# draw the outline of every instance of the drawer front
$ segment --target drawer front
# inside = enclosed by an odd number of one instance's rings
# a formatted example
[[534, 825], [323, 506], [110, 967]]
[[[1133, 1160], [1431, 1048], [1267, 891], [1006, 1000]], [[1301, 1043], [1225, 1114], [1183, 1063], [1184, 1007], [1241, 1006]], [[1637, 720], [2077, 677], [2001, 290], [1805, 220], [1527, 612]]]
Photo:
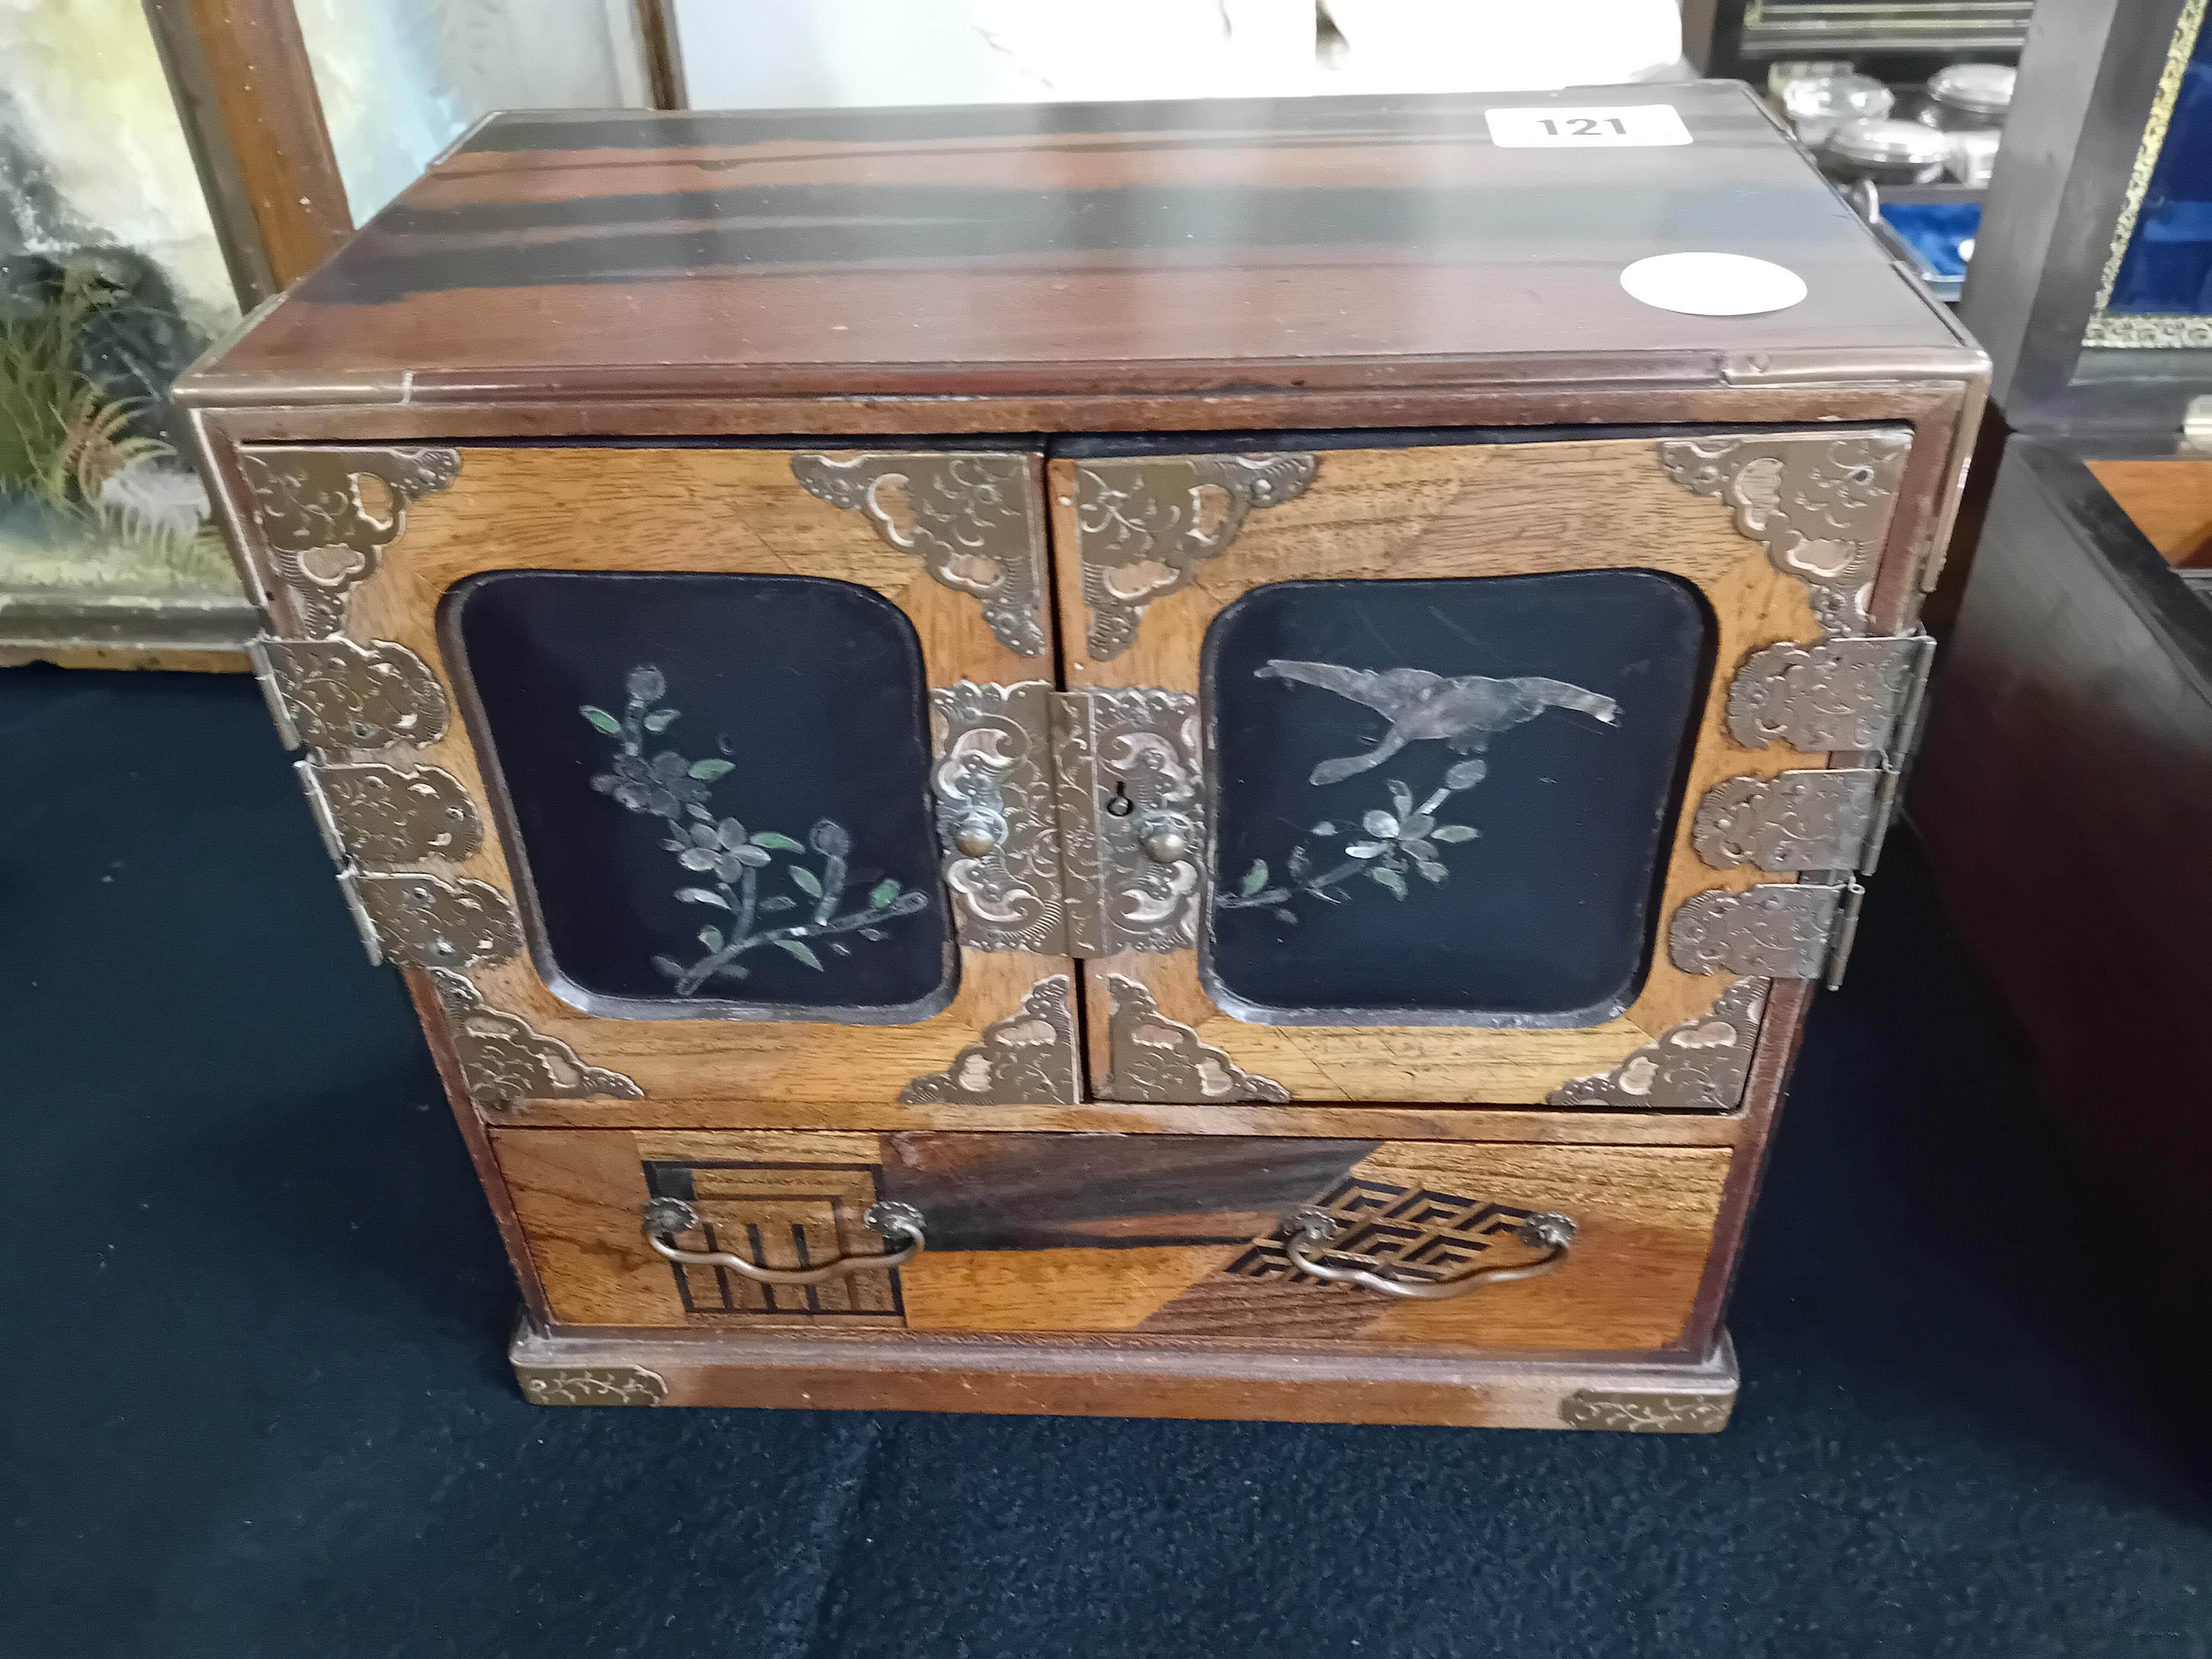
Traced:
[[[493, 1132], [499, 1160], [555, 1320], [573, 1326], [812, 1331], [842, 1328], [975, 1333], [1121, 1333], [1183, 1339], [1332, 1340], [1588, 1351], [1661, 1349], [1680, 1340], [1705, 1267], [1731, 1152], [1715, 1147], [1582, 1147], [1311, 1139], [989, 1133], [750, 1133], [511, 1129]], [[908, 1242], [878, 1205], [910, 1206], [927, 1247], [896, 1268], [866, 1267], [811, 1285], [760, 1284], [727, 1265], [665, 1259], [648, 1245], [642, 1222], [655, 1201], [665, 1244], [680, 1256], [720, 1255], [787, 1273], [882, 1255]], [[1303, 1271], [1293, 1252], [1327, 1272], [1462, 1294], [1413, 1297]], [[1531, 1217], [1567, 1217], [1572, 1238], [1561, 1248]], [[1538, 1276], [1507, 1276], [1557, 1256]]]

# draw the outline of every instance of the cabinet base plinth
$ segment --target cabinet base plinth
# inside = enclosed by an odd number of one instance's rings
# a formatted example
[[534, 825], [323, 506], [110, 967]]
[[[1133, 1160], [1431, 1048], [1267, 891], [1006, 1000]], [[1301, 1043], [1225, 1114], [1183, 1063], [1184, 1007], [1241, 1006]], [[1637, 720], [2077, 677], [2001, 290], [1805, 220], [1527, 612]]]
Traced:
[[1726, 1425], [1739, 1384], [1735, 1355], [1725, 1334], [1708, 1357], [1436, 1355], [1094, 1339], [1046, 1340], [915, 1334], [829, 1336], [653, 1333], [574, 1334], [537, 1327], [520, 1322], [509, 1351], [525, 1397], [543, 1405], [658, 1405], [886, 1410], [1686, 1432], [1716, 1432]]

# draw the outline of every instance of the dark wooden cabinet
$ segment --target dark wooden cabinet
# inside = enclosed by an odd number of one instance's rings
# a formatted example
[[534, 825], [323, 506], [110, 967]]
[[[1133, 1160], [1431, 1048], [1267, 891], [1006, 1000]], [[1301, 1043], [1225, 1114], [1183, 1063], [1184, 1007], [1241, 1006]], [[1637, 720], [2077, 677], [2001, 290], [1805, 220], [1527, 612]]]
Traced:
[[2018, 1020], [2036, 1068], [2037, 1094], [2098, 1206], [2130, 1217], [2132, 1243], [2123, 1268], [2195, 1376], [2212, 1375], [2212, 1245], [2199, 1222], [2212, 1182], [2197, 1021], [2212, 998], [2212, 906], [2198, 871], [2212, 825], [2212, 42], [2202, 5], [2174, 0], [2041, 0], [1961, 313], [1991, 349], [2001, 418], [1975, 465], [1984, 487], [1967, 580], [1946, 583], [1952, 619], [1911, 805], [1950, 919]]
[[[2002, 993], [2024, 1031], [2040, 1093], [2087, 1184], [2106, 1206], [2134, 1217], [2148, 1247], [2132, 1255], [2128, 1272], [2196, 1372], [2212, 1365], [2212, 1333], [2201, 1312], [2212, 1284], [2212, 1254], [2197, 1224], [2212, 1177], [2212, 1137], [2204, 1121], [2198, 1021], [2212, 989], [2206, 946], [2212, 896], [2194, 872], [2212, 830], [2212, 605], [2188, 588], [2186, 556], [2203, 538], [2212, 458], [2084, 461], [2073, 447], [2015, 434], [2007, 449], [1944, 669], [1942, 695], [1915, 781], [1912, 807], [1950, 918]], [[2166, 526], [2169, 564], [2145, 532]]]
[[[1672, 104], [1692, 142], [1582, 151], [1492, 147], [1478, 99], [494, 120], [186, 384], [204, 458], [270, 627], [258, 660], [371, 951], [404, 968], [526, 1286], [515, 1359], [531, 1397], [1715, 1429], [1735, 1389], [1720, 1306], [1810, 984], [1839, 969], [1929, 654], [1913, 617], [1943, 536], [1984, 368], [1739, 88], [1562, 94], [1554, 106]], [[1809, 297], [1760, 316], [1693, 318], [1632, 299], [1620, 271], [1639, 257], [1704, 249], [1786, 262]]]

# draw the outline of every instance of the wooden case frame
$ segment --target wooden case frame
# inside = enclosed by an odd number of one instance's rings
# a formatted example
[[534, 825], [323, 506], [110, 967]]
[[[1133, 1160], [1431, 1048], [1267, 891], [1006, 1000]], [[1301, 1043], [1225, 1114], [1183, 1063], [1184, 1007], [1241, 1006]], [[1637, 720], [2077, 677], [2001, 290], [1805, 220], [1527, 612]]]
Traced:
[[[589, 445], [593, 460], [725, 444], [849, 452], [1006, 443], [1006, 434], [1179, 434], [1218, 454], [1286, 434], [1336, 434], [1349, 452], [1370, 432], [1514, 434], [1580, 446], [1636, 429], [1650, 439], [1900, 423], [1912, 429], [1857, 633], [1907, 635], [1948, 535], [1987, 362], [1879, 251], [1741, 87], [1584, 88], [1533, 99], [1677, 106], [1695, 144], [1583, 156], [1490, 146], [1480, 99], [1291, 100], [1026, 112], [495, 118], [235, 346], [216, 352], [181, 390], [212, 495], [278, 635], [302, 631], [255, 520], [246, 449], [258, 445], [429, 446], [465, 451]], [[1719, 1316], [1813, 982], [1772, 981], [1739, 1101], [1723, 1110], [1632, 1110], [1601, 1091], [1588, 1104], [1407, 1100], [1379, 1069], [1365, 1100], [1158, 1099], [1049, 1105], [896, 1097], [884, 1070], [864, 1102], [721, 1092], [714, 1079], [618, 1070], [594, 1029], [572, 1046], [498, 1005], [455, 1006], [453, 968], [409, 966], [406, 979], [520, 1280], [526, 1312], [511, 1352], [525, 1397], [542, 1404], [734, 1404], [1148, 1414], [1711, 1431], [1725, 1421], [1735, 1374]], [[942, 1283], [1039, 1270], [1025, 1297], [999, 1291], [935, 1329], [589, 1327], [559, 1280], [596, 1248], [615, 1279], [653, 1259], [627, 1188], [561, 1212], [549, 1166], [638, 1167], [640, 1145], [730, 1147], [781, 1131], [841, 1147], [816, 1198], [842, 1207], [823, 1244], [873, 1253], [846, 1224], [869, 1148], [947, 1133], [1051, 1170], [1079, 1133], [1143, 1149], [1146, 1136], [1216, 1136], [1202, 1162], [1319, 1157], [1330, 1139], [1434, 1146], [1516, 1184], [1549, 1160], [1611, 1174], [1675, 1162], [1724, 1174], [1669, 1222], [1668, 1305], [1596, 1353], [1571, 1346], [1636, 1309], [1635, 1262], [1601, 1250], [1560, 1273], [1618, 1274], [1613, 1313], [1521, 1330], [1510, 1350], [1486, 1348], [1475, 1304], [1458, 1339], [1045, 1329], [1059, 1273], [1020, 1242], [965, 1252], [945, 1224]], [[1617, 281], [1618, 266], [1668, 247], [1692, 223], [1723, 246], [1784, 261], [1808, 280], [1808, 304], [1755, 319], [1691, 319], [1638, 306]], [[1663, 478], [1655, 460], [1637, 496], [1749, 567], [1760, 556], [1717, 502]], [[870, 526], [789, 495], [868, 560]], [[732, 187], [797, 204], [778, 216], [727, 211]], [[393, 556], [461, 496], [428, 493]], [[1773, 639], [1810, 637], [1809, 617], [1778, 600]], [[1105, 222], [1135, 232], [1110, 249], [1073, 230]], [[519, 1072], [486, 1075], [486, 1042], [519, 1057]], [[1030, 1188], [994, 1176], [974, 1188], [1011, 1201]], [[706, 1022], [641, 1024], [651, 1042]], [[1556, 234], [1571, 200], [1592, 234]], [[1828, 764], [1862, 768], [1883, 757], [1836, 751]], [[901, 1028], [872, 1027], [839, 1036], [878, 1043]], [[1062, 699], [1096, 708], [1078, 672]]]
[[[774, 1099], [678, 1104], [646, 1098], [526, 1098], [489, 1106], [471, 1095], [454, 1043], [454, 1023], [423, 969], [407, 969], [409, 988], [518, 1278], [526, 1311], [512, 1352], [526, 1395], [538, 1402], [835, 1405], [1306, 1420], [1716, 1431], [1726, 1422], [1736, 1375], [1720, 1319], [1813, 985], [1800, 979], [1774, 984], [1742, 1102], [1733, 1112], [1688, 1116], [1582, 1109], [1288, 1104], [831, 1107]], [[490, 1134], [495, 1126], [629, 1129], [959, 1130], [1309, 1135], [1573, 1145], [1733, 1147], [1708, 1254], [1674, 1352], [1621, 1358], [1545, 1351], [1510, 1358], [1349, 1344], [1329, 1358], [1246, 1342], [1100, 1335], [597, 1332], [557, 1321]], [[1505, 427], [1555, 422], [1563, 409], [1591, 423], [1746, 427], [1840, 421], [1905, 422], [1914, 433], [1868, 610], [1870, 630], [1905, 629], [1939, 570], [1984, 387], [1948, 360], [1854, 372], [1832, 363], [1741, 364], [1735, 384], [1621, 386], [1598, 378], [1565, 386], [1443, 386], [1382, 392], [1341, 383], [1301, 392], [1022, 395], [861, 401], [833, 407], [805, 396], [574, 403], [500, 398], [414, 408], [320, 401], [304, 387], [289, 407], [198, 406], [191, 415], [204, 469], [237, 547], [257, 547], [240, 451], [249, 444], [744, 436], [799, 433], [870, 450], [909, 447], [926, 435], [1146, 428], [1194, 434], [1376, 427]], [[248, 587], [280, 625], [262, 559], [247, 560]]]
[[2212, 392], [2212, 318], [2111, 311], [2108, 304], [2154, 185], [2209, 20], [2204, 0], [2045, 0], [2038, 5], [1960, 313], [1993, 358], [1993, 410], [1945, 608], [1953, 611], [1909, 808], [1950, 922], [2010, 1009], [2036, 1061], [2036, 1092], [2096, 1199], [2142, 1215], [2144, 1240], [2129, 1264], [2172, 1342], [2200, 1374], [2212, 1370], [2212, 1251], [2197, 1219], [2212, 1165], [2202, 1109], [2202, 1044], [2196, 1035], [2208, 997], [2206, 884], [2164, 873], [2201, 860], [2212, 780], [2212, 616], [2201, 580], [2209, 473], [2203, 420]]

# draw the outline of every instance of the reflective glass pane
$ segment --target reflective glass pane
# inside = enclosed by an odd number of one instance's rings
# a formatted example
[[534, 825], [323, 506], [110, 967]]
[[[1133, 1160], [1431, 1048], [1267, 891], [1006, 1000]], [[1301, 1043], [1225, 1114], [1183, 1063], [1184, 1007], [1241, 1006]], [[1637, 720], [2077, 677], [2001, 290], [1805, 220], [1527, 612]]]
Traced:
[[1208, 634], [1204, 678], [1218, 786], [1216, 900], [1206, 969], [1218, 1000], [1244, 1018], [1287, 1023], [1389, 1023], [1390, 1015], [1462, 1024], [1571, 1025], [1601, 1022], [1631, 1001], [1646, 970], [1652, 910], [1711, 653], [1710, 615], [1693, 586], [1654, 571], [1607, 570], [1458, 580], [1292, 582], [1254, 589], [1220, 614]]
[[2201, 29], [2182, 73], [2167, 128], [2106, 307], [2112, 313], [2202, 315], [2212, 312], [2212, 29]]
[[296, 0], [295, 9], [330, 138], [356, 225], [365, 223], [478, 118], [497, 110], [641, 106], [650, 104], [644, 50], [633, 9], [622, 0]]
[[456, 590], [446, 618], [449, 648], [457, 638], [521, 863], [541, 964], [562, 994], [599, 1013], [666, 1017], [811, 1011], [818, 1018], [921, 1018], [951, 997], [953, 969], [927, 788], [927, 691], [918, 638], [903, 613], [873, 592], [848, 583], [804, 577], [516, 572], [479, 576]]
[[234, 287], [143, 9], [133, 0], [0, 6], [0, 167], [8, 210], [0, 215], [0, 653], [111, 646], [122, 661], [143, 650], [240, 652], [256, 625], [198, 477], [178, 449], [181, 423], [169, 400], [175, 376], [238, 318]]

